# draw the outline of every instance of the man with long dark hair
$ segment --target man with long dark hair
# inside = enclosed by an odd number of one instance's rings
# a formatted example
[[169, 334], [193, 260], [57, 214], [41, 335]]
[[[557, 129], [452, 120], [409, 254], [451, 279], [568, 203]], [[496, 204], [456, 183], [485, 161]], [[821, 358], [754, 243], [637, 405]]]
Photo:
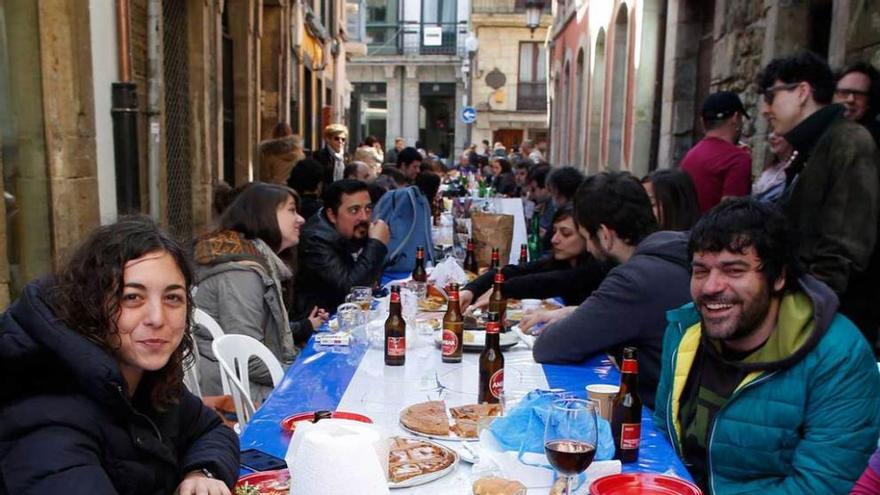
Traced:
[[698, 222], [690, 234], [689, 250], [692, 255], [691, 295], [694, 302], [668, 313], [669, 324], [663, 343], [662, 373], [657, 392], [655, 425], [670, 439], [698, 484], [708, 493], [815, 494], [848, 493], [874, 451], [880, 431], [880, 379], [872, 353], [852, 322], [837, 312], [837, 297], [828, 286], [809, 275], [802, 275], [788, 221], [778, 210], [751, 197], [724, 201]]

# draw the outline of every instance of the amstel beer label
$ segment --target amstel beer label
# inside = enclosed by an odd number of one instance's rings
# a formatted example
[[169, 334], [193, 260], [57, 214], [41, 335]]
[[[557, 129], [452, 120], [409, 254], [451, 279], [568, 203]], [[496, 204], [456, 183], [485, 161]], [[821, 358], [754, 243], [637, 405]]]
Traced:
[[620, 443], [621, 449], [634, 450], [639, 448], [640, 442], [640, 423], [623, 423], [621, 426], [621, 437]]
[[387, 342], [387, 352], [388, 356], [404, 356], [406, 347], [405, 342], [405, 337], [388, 337]]
[[449, 356], [454, 354], [458, 346], [458, 338], [456, 334], [452, 330], [448, 329], [444, 329], [442, 337], [442, 356]]
[[495, 372], [491, 377], [489, 381], [489, 387], [491, 395], [496, 398], [500, 400], [503, 392], [504, 386], [504, 372], [503, 368]]

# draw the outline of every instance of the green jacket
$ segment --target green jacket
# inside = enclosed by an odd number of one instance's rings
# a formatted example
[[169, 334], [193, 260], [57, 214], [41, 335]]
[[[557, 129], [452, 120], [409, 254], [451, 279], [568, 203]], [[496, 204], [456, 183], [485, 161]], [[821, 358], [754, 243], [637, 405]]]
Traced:
[[[880, 209], [880, 184], [877, 149], [871, 134], [863, 126], [843, 119], [841, 105], [830, 105], [817, 111], [784, 136], [797, 151], [798, 155], [787, 171], [789, 186], [783, 196], [782, 207], [799, 235], [798, 255], [807, 272], [826, 283], [840, 296], [846, 294], [853, 277], [866, 271], [877, 240], [878, 216]], [[843, 301], [852, 296], [865, 296], [878, 290], [873, 280], [868, 287], [860, 288], [857, 294], [848, 294]]]
[[[827, 286], [806, 275], [801, 281], [800, 291], [786, 293], [781, 304], [777, 326], [767, 343], [742, 362], [749, 373], [711, 423], [707, 442], [708, 494], [847, 494], [864, 469], [880, 435], [880, 377], [873, 355], [859, 332], [849, 320], [836, 312], [837, 299]], [[670, 440], [681, 456], [680, 399], [701, 339], [699, 314], [692, 303], [667, 313], [669, 323], [664, 341], [662, 369], [656, 400], [655, 424]]]

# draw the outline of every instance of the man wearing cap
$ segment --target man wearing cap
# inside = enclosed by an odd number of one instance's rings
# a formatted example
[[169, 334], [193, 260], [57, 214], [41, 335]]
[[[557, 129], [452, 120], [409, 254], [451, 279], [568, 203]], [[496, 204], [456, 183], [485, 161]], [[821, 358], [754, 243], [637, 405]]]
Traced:
[[748, 150], [737, 145], [741, 132], [743, 117], [749, 118], [740, 99], [735, 93], [725, 91], [711, 94], [705, 101], [701, 113], [701, 118], [706, 136], [690, 150], [681, 162], [681, 168], [691, 176], [696, 187], [701, 212], [706, 212], [726, 197], [743, 196], [750, 194], [751, 182], [751, 157]]

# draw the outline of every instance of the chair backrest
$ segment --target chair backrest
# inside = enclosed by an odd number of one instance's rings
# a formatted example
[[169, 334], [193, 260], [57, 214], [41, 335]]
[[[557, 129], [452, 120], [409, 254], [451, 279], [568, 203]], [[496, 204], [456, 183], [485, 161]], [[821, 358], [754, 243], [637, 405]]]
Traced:
[[199, 397], [203, 397], [199, 383], [199, 379], [198, 368], [201, 357], [198, 352], [198, 346], [194, 346], [193, 351], [193, 361], [190, 366], [185, 368], [184, 373], [183, 383], [191, 393]]
[[[211, 335], [214, 341], [225, 334], [221, 327], [212, 316], [203, 310], [194, 307], [193, 316], [193, 323], [206, 329]], [[185, 383], [189, 384], [187, 380], [191, 381], [195, 379], [196, 387], [199, 391], [197, 395], [201, 398], [201, 391], [198, 385], [199, 379], [197, 368], [198, 366], [198, 360], [203, 359], [198, 353], [198, 349], [196, 345], [195, 355], [196, 361], [193, 366], [188, 372], [189, 377], [185, 376]], [[223, 395], [230, 395], [229, 385], [222, 378], [222, 371], [221, 374], [221, 382]], [[190, 386], [190, 391], [196, 395], [196, 391]]]
[[230, 334], [215, 338], [212, 344], [212, 350], [219, 363], [221, 372], [221, 381], [225, 391], [230, 390], [240, 425], [243, 427], [251, 417], [255, 409], [250, 393], [250, 387], [248, 363], [253, 356], [260, 359], [268, 369], [274, 386], [279, 385], [284, 373], [283, 368], [272, 352], [256, 339], [245, 335], [235, 334]]

